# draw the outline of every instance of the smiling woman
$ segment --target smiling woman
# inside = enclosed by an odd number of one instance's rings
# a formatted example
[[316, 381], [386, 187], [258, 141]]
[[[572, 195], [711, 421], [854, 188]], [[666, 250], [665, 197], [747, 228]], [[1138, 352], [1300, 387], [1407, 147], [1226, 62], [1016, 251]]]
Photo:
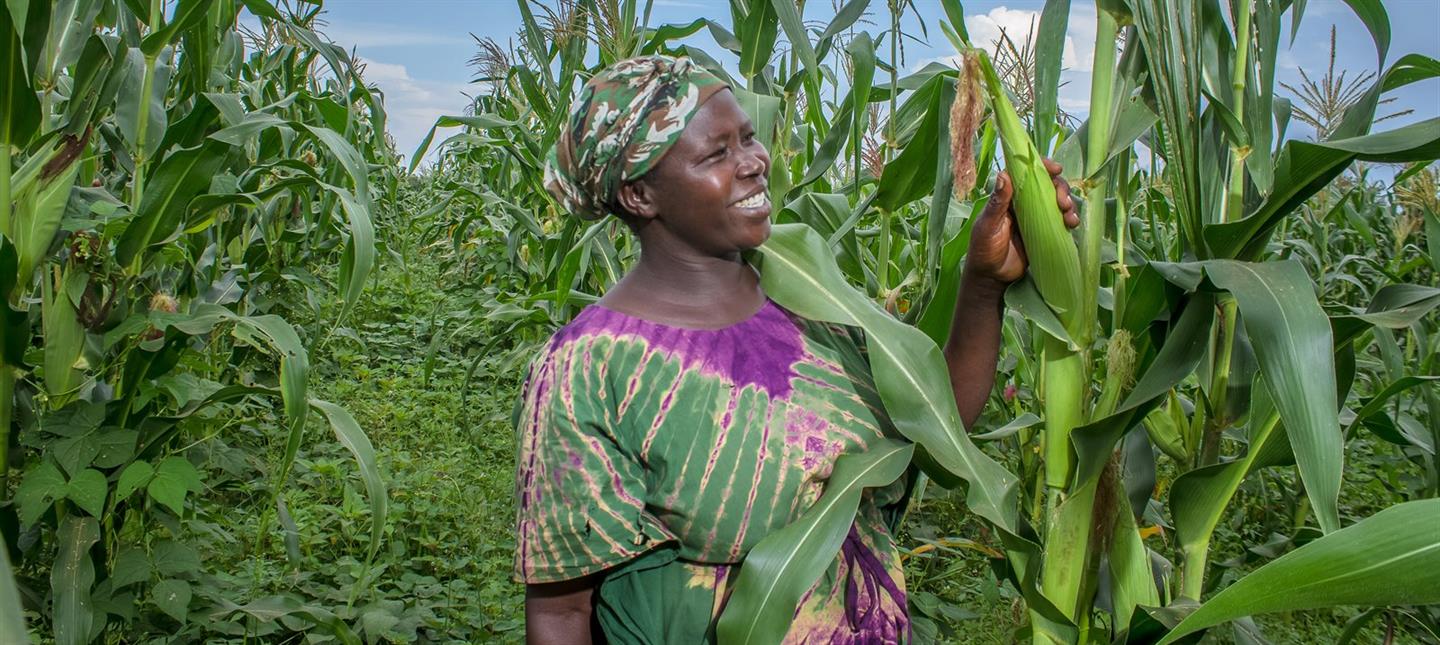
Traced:
[[[593, 636], [620, 643], [709, 642], [747, 552], [764, 537], [796, 520], [819, 499], [838, 459], [898, 436], [875, 387], [861, 330], [804, 319], [768, 299], [742, 253], [762, 245], [770, 235], [769, 156], [728, 86], [686, 59], [652, 56], [621, 61], [593, 77], [582, 90], [546, 167], [546, 186], [568, 210], [585, 220], [617, 215], [639, 239], [642, 253], [635, 267], [601, 298], [553, 336], [531, 365], [514, 416], [518, 435], [516, 579], [527, 585], [527, 626], [531, 643], [589, 642]], [[866, 492], [856, 519], [829, 568], [801, 599], [788, 629], [787, 642], [878, 643], [908, 641], [910, 631], [904, 582], [890, 522], [906, 499], [909, 475]], [[1009, 211], [1009, 181], [1003, 181], [975, 229], [952, 345], [947, 352], [959, 407], [967, 422], [976, 417], [993, 380], [999, 338], [1000, 294], [1025, 268]], [[1060, 190], [1060, 207], [1072, 212], [1068, 191]]]

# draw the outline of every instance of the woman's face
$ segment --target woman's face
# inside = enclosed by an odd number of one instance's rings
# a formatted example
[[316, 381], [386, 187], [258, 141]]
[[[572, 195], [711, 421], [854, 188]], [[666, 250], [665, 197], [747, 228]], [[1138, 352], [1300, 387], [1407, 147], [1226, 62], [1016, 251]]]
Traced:
[[648, 219], [652, 218], [674, 237], [700, 252], [714, 256], [728, 256], [760, 246], [769, 237], [771, 206], [766, 187], [771, 158], [756, 137], [752, 123], [729, 90], [722, 90], [704, 103], [673, 146], [653, 169], [636, 183], [644, 183], [642, 204], [625, 204], [632, 212]]

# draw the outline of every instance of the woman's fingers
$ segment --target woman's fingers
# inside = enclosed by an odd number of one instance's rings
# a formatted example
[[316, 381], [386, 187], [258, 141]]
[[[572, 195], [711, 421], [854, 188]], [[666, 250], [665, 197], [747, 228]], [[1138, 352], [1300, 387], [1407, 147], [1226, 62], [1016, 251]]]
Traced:
[[1049, 158], [1043, 158], [1043, 163], [1048, 173], [1053, 177], [1059, 176], [1063, 171], [1063, 167], [1057, 162]]

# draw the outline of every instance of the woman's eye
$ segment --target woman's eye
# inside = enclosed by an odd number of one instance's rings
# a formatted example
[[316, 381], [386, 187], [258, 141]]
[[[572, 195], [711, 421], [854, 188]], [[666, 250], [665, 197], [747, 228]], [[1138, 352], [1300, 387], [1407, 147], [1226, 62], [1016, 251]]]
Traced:
[[708, 155], [707, 154], [707, 159], [718, 159], [723, 157], [726, 152], [726, 148], [722, 147], [717, 149]]

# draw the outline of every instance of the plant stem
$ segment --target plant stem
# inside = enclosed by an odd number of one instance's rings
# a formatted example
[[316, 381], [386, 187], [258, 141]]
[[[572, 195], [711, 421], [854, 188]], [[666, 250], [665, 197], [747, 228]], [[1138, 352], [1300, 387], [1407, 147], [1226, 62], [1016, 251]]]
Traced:
[[12, 171], [11, 148], [8, 136], [0, 137], [0, 234], [10, 236], [11, 208], [11, 175]]
[[1044, 454], [1045, 484], [1050, 493], [1049, 505], [1053, 507], [1061, 500], [1074, 467], [1068, 439], [1072, 430], [1084, 422], [1083, 400], [1089, 385], [1081, 353], [1071, 350], [1064, 342], [1047, 335], [1044, 339], [1042, 384], [1044, 391]]
[[881, 295], [888, 296], [890, 287], [889, 280], [889, 269], [891, 245], [891, 227], [893, 214], [887, 209], [880, 208], [881, 220], [879, 233], [880, 237], [879, 244], [877, 273], [876, 277]]
[[[1230, 107], [1238, 119], [1244, 114], [1244, 106], [1246, 83], [1248, 76], [1248, 58], [1251, 29], [1252, 0], [1239, 0], [1235, 15], [1236, 31], [1236, 56], [1232, 73], [1232, 103]], [[1244, 162], [1250, 151], [1248, 147], [1243, 149], [1232, 146], [1229, 181], [1223, 214], [1223, 222], [1237, 221], [1243, 215], [1244, 183]]]
[[1223, 294], [1219, 305], [1221, 310], [1220, 326], [1216, 331], [1219, 343], [1219, 354], [1215, 362], [1210, 393], [1213, 413], [1206, 422], [1200, 456], [1200, 465], [1211, 465], [1218, 462], [1220, 437], [1230, 421], [1225, 411], [1228, 401], [1228, 392], [1238, 311], [1236, 299], [1228, 294]]
[[[8, 461], [8, 447], [14, 411], [15, 372], [0, 356], [0, 500], [7, 499]], [[7, 131], [5, 136], [0, 138], [0, 234], [8, 236], [10, 231], [11, 209], [11, 147]], [[0, 306], [9, 306], [9, 299], [0, 297]]]
[[[0, 360], [0, 502], [8, 498], [8, 474], [9, 440], [14, 413], [14, 394], [16, 379], [16, 374], [12, 367]], [[0, 306], [9, 306], [1, 302]]]
[[1097, 7], [1097, 24], [1090, 101], [1090, 110], [1083, 182], [1086, 212], [1081, 225], [1080, 265], [1081, 269], [1081, 315], [1085, 320], [1078, 325], [1082, 331], [1081, 337], [1075, 339], [1081, 347], [1088, 347], [1095, 324], [1100, 278], [1100, 257], [1106, 223], [1104, 215], [1109, 176], [1103, 174], [1111, 133], [1113, 82], [1117, 25], [1115, 18], [1102, 7]]

